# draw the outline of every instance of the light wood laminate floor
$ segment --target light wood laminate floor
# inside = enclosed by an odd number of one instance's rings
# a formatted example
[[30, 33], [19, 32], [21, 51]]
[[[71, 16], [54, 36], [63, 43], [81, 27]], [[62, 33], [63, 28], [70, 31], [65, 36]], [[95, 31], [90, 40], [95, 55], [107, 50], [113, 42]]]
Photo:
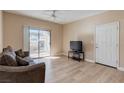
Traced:
[[50, 57], [39, 59], [36, 60], [40, 62], [45, 62], [46, 66], [46, 75], [45, 82], [48, 83], [105, 83], [103, 82], [108, 83], [113, 82], [111, 83], [116, 83], [120, 82], [120, 83], [124, 82], [124, 72], [118, 70], [114, 68], [108, 67], [103, 65], [87, 62], [82, 62], [84, 61], [79, 62], [71, 59], [68, 60], [68, 58], [64, 56], [61, 56], [57, 57]]

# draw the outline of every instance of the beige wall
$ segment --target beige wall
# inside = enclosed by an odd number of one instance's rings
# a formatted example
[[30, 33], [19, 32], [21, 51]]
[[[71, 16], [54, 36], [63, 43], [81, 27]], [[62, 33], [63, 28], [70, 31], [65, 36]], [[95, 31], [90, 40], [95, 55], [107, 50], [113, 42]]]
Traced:
[[0, 52], [2, 52], [3, 44], [3, 36], [2, 23], [2, 11], [0, 11]]
[[[23, 29], [23, 26], [26, 25], [37, 27], [46, 28], [51, 30], [52, 37], [51, 38], [52, 43], [51, 48], [52, 55], [60, 54], [63, 51], [65, 55], [69, 49], [69, 41], [72, 40], [83, 40], [85, 48], [86, 55], [86, 59], [93, 60], [95, 59], [94, 50], [94, 38], [95, 26], [99, 24], [109, 23], [110, 22], [119, 21], [120, 23], [120, 66], [123, 67], [124, 67], [124, 11], [110, 11], [102, 14], [86, 18], [69, 24], [61, 25], [53, 23], [50, 23], [46, 21], [43, 21], [27, 17], [23, 16], [16, 15], [7, 13], [4, 12], [3, 14], [4, 38], [3, 37], [4, 43], [3, 42], [5, 48], [7, 45], [11, 45], [16, 49], [23, 48], [23, 37], [22, 33]], [[62, 48], [63, 45], [63, 50]]]
[[53, 55], [57, 55], [61, 53], [62, 47], [62, 25], [57, 24], [50, 22], [39, 20], [28, 17], [12, 14], [4, 12], [3, 15], [3, 20], [4, 38], [3, 37], [4, 43], [4, 47], [8, 46], [6, 45], [10, 45], [12, 46], [16, 49], [24, 48], [23, 47], [23, 26], [27, 25], [28, 26], [38, 27], [47, 29], [51, 30], [51, 54]]
[[86, 55], [86, 59], [93, 60], [95, 60], [94, 45], [94, 38], [95, 26], [99, 24], [109, 23], [110, 22], [119, 21], [120, 23], [120, 66], [123, 67], [124, 67], [124, 11], [109, 11], [107, 12], [106, 12], [102, 14], [86, 18], [87, 19], [83, 19], [69, 24], [64, 25], [63, 28], [63, 50], [64, 54], [67, 54], [67, 52], [69, 49], [69, 41], [72, 40], [81, 40], [85, 43], [84, 44]]

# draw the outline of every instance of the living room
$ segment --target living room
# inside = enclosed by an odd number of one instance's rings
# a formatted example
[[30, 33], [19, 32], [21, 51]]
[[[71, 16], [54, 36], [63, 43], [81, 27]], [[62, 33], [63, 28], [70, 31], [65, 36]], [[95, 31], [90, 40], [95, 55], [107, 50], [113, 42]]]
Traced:
[[[2, 66], [1, 71], [5, 70], [9, 72], [2, 76], [0, 82], [6, 82], [10, 83], [19, 82], [30, 82], [59, 83], [73, 83], [71, 82], [82, 83], [92, 82], [96, 83], [101, 82], [105, 83], [112, 82], [112, 83], [117, 82], [124, 82], [124, 73], [123, 75], [124, 67], [124, 62], [123, 64], [124, 56], [123, 58], [124, 52], [123, 48], [124, 46], [123, 42], [124, 16], [124, 11], [114, 10], [56, 10], [6, 10], [2, 11], [1, 9], [0, 14], [0, 23], [1, 21], [0, 30], [0, 50], [2, 53], [4, 48], [8, 47], [16, 52], [17, 50], [16, 55], [20, 55], [20, 51], [23, 55], [23, 51], [28, 51], [28, 55], [32, 59], [27, 60], [33, 60], [36, 66], [28, 66], [27, 67], [30, 75], [29, 76], [24, 73], [19, 76], [26, 79], [21, 79], [20, 79], [18, 74], [14, 77], [15, 71], [12, 75], [13, 70], [19, 71], [26, 66], [22, 65], [17, 68], [12, 66], [12, 69], [6, 68], [9, 66]], [[71, 50], [71, 41], [76, 42], [80, 45], [78, 41], [81, 41], [81, 51], [80, 53], [76, 51], [72, 52], [71, 56], [72, 56], [80, 60], [71, 59], [73, 58], [68, 58], [68, 52]], [[105, 40], [104, 45], [98, 46], [98, 44], [95, 44], [96, 42], [102, 44], [98, 40], [104, 40], [99, 37], [105, 38], [106, 42], [110, 41], [109, 46], [107, 45], [100, 51], [97, 51], [98, 47], [101, 47], [105, 45]], [[99, 32], [96, 35], [96, 29], [112, 31], [110, 30], [114, 28], [113, 33], [102, 33], [101, 37]], [[36, 70], [36, 67], [40, 67], [41, 65], [42, 71]], [[34, 70], [33, 74], [31, 75], [30, 69]], [[27, 77], [34, 77], [33, 79], [25, 78]], [[114, 47], [109, 48], [112, 43]], [[7, 75], [10, 71], [12, 74]], [[17, 78], [14, 81], [13, 77]], [[98, 58], [102, 58], [102, 61]], [[98, 39], [96, 41], [96, 36]], [[114, 42], [110, 40], [115, 40]], [[106, 60], [106, 63], [103, 61]], [[37, 75], [37, 77], [33, 76]], [[76, 56], [73, 55], [76, 54]], [[115, 35], [114, 33], [115, 30]]]
[[72, 0], [74, 1], [66, 0], [6, 0], [2, 0], [0, 4], [0, 92], [7, 93], [26, 93], [43, 93], [41, 92], [50, 93], [61, 93], [65, 92], [72, 93], [100, 93], [98, 92], [107, 93], [122, 93], [124, 90], [124, 56], [124, 48], [123, 38], [124, 32], [124, 9], [123, 0]]

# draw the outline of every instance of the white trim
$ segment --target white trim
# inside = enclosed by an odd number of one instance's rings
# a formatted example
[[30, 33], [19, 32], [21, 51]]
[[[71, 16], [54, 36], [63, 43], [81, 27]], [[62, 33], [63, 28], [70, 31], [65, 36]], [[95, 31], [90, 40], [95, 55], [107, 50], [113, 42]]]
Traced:
[[123, 71], [124, 71], [124, 68], [122, 67], [117, 67], [118, 70]]
[[54, 53], [49, 56], [60, 56], [64, 54], [60, 52], [61, 53]]
[[119, 48], [120, 44], [120, 41], [119, 43], [120, 39], [120, 32], [119, 25], [119, 21], [115, 23], [117, 23], [117, 32], [118, 30], [117, 35], [117, 51], [116, 49], [117, 53], [117, 69], [120, 65], [120, 60], [119, 58], [120, 54], [119, 56], [120, 52], [120, 46]]
[[84, 60], [87, 62], [95, 63], [95, 61], [94, 60], [86, 59]]
[[63, 52], [61, 54], [65, 56], [68, 56], [67, 53]]
[[[95, 63], [95, 61], [94, 60], [86, 59], [84, 60], [87, 62]], [[63, 52], [62, 55], [67, 56], [68, 56], [67, 53]]]
[[[117, 22], [111, 22], [113, 23], [117, 23], [117, 50], [116, 48], [117, 54], [117, 59], [116, 57], [117, 61], [117, 66], [116, 64], [117, 69], [122, 67], [119, 67], [120, 65], [119, 55], [120, 57], [119, 53], [120, 49], [119, 45], [120, 47], [120, 41], [119, 43], [120, 39], [120, 31], [119, 26], [120, 28], [119, 23], [119, 21], [115, 21]], [[95, 28], [94, 37], [94, 59], [96, 63], [96, 30]], [[96, 26], [97, 26], [97, 25], [96, 24]]]

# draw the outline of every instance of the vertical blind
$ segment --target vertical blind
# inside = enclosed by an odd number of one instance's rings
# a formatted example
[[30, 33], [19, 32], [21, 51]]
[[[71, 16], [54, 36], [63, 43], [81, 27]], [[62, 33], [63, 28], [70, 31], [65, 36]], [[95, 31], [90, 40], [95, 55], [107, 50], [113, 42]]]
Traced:
[[29, 41], [30, 43], [29, 38], [30, 40], [29, 36], [30, 38], [29, 34], [30, 26], [24, 26], [23, 31], [23, 50], [25, 51], [29, 51]]

